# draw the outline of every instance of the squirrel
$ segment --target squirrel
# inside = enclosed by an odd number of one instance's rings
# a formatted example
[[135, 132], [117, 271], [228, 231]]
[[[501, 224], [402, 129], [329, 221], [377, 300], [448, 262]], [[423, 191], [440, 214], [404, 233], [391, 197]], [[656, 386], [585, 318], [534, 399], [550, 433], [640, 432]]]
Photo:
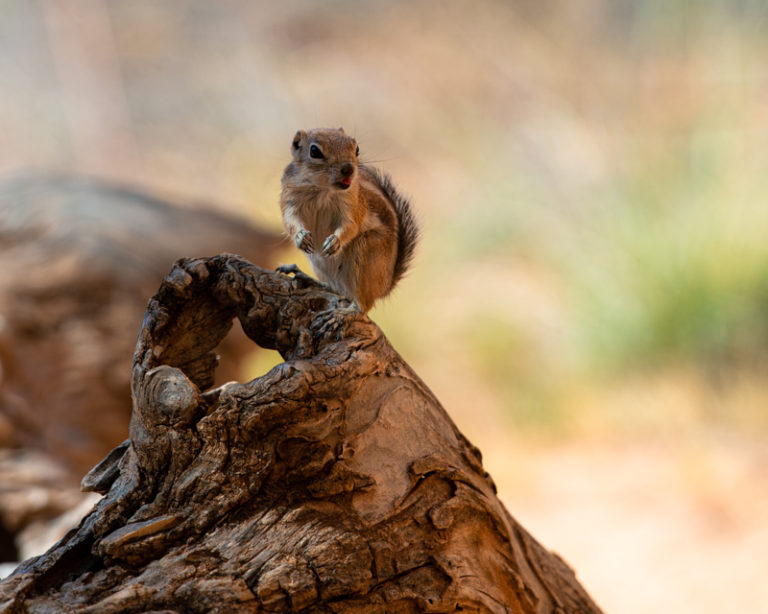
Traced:
[[[340, 129], [299, 130], [292, 140], [292, 162], [284, 169], [280, 202], [283, 221], [286, 231], [297, 247], [307, 253], [315, 274], [333, 290], [351, 299], [363, 313], [367, 313], [377, 300], [389, 294], [411, 265], [419, 235], [419, 230], [407, 199], [397, 192], [389, 176], [358, 161], [359, 149], [356, 140]], [[278, 269], [284, 272], [298, 272], [297, 267], [289, 265]]]

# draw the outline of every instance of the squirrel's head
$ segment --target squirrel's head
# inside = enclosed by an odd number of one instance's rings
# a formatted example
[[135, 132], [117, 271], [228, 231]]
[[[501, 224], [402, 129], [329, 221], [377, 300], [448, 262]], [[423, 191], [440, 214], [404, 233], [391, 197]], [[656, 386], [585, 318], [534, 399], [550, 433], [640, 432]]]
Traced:
[[291, 146], [293, 162], [285, 172], [295, 184], [310, 184], [319, 187], [347, 190], [356, 183], [357, 177], [359, 148], [355, 139], [347, 135], [342, 128], [336, 129], [314, 129], [307, 132], [299, 130], [294, 137]]

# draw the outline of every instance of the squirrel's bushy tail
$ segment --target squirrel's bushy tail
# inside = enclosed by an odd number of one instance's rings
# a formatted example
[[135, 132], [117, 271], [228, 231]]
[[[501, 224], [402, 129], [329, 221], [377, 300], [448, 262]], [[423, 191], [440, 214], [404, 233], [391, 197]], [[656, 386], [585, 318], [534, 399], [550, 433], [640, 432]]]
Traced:
[[389, 175], [367, 165], [365, 168], [374, 178], [386, 196], [393, 205], [398, 221], [398, 242], [397, 257], [394, 268], [392, 286], [402, 279], [412, 263], [415, 253], [415, 249], [420, 236], [419, 227], [411, 210], [409, 200], [397, 191]]

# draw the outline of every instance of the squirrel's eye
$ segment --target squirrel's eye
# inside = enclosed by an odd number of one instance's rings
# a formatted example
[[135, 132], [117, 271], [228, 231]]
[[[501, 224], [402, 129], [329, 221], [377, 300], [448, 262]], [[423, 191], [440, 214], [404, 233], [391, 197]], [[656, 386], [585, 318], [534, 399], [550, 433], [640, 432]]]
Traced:
[[321, 151], [316, 145], [312, 145], [310, 148], [310, 157], [318, 159], [322, 159], [324, 157]]
[[359, 156], [359, 146], [356, 147], [355, 155], [358, 156]]

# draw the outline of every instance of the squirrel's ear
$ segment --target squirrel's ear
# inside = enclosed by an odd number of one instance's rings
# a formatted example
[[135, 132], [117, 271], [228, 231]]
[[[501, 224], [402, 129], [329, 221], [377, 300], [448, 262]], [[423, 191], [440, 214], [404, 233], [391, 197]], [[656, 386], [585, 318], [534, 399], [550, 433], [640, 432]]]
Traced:
[[292, 150], [298, 150], [302, 141], [306, 139], [306, 133], [302, 130], [298, 130], [295, 135], [292, 142]]
[[343, 127], [339, 126], [341, 127], [338, 128], [339, 132], [344, 133], [344, 131]]

